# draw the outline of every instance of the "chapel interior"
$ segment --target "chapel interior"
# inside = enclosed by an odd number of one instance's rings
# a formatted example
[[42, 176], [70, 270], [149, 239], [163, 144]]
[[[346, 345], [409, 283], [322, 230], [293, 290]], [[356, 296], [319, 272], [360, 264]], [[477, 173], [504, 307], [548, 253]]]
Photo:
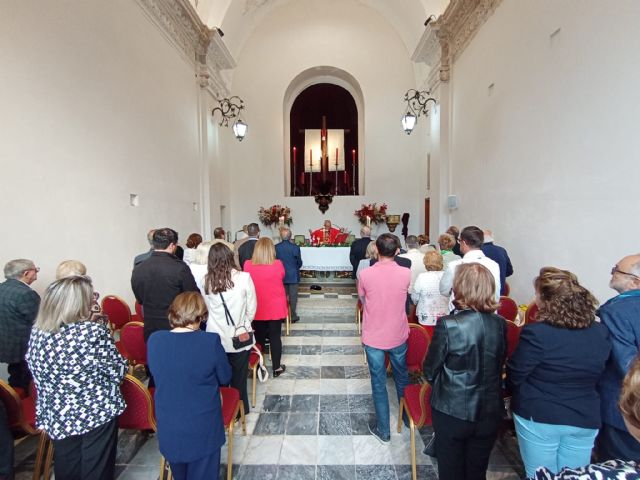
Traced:
[[[133, 257], [148, 249], [147, 230], [165, 225], [178, 231], [182, 240], [195, 231], [210, 241], [214, 227], [223, 227], [232, 241], [245, 224], [258, 221], [259, 208], [283, 204], [291, 209], [293, 234], [307, 235], [327, 220], [358, 237], [360, 225], [353, 212], [370, 203], [388, 204], [388, 214], [408, 215], [408, 234], [428, 234], [433, 241], [451, 225], [491, 228], [496, 242], [508, 249], [515, 272], [509, 280], [511, 295], [520, 305], [533, 300], [532, 280], [543, 265], [570, 269], [601, 303], [614, 295], [608, 286], [610, 268], [620, 257], [638, 251], [640, 204], [633, 193], [640, 177], [640, 137], [635, 130], [640, 99], [639, 34], [640, 3], [633, 0], [207, 0], [0, 1], [0, 6], [0, 144], [2, 232], [2, 264], [13, 258], [32, 258], [41, 270], [33, 288], [41, 294], [54, 277], [57, 263], [71, 257], [85, 263], [97, 291], [135, 302], [130, 284]], [[287, 440], [285, 432], [268, 433], [234, 439], [235, 478], [409, 478], [408, 433], [393, 451], [383, 452], [347, 435]], [[124, 435], [118, 448], [136, 453], [118, 466], [119, 479], [158, 478], [158, 443]], [[329, 148], [327, 173], [309, 168], [304, 129], [344, 130], [340, 148]], [[516, 446], [504, 444], [489, 470], [491, 479], [521, 478]], [[425, 92], [432, 99], [408, 135], [400, 121], [407, 110], [406, 93]], [[239, 142], [232, 127], [237, 117], [222, 125], [222, 100], [242, 99], [241, 119], [249, 128]], [[270, 395], [319, 394], [314, 390], [299, 390], [294, 382], [278, 390], [259, 385], [259, 403]], [[18, 478], [29, 478], [34, 447], [17, 449]], [[345, 383], [344, 394], [365, 395], [367, 382], [354, 371], [354, 383]], [[336, 303], [329, 314], [337, 323], [352, 322], [352, 310]], [[428, 457], [419, 460], [420, 478], [438, 478]], [[321, 211], [316, 194], [332, 196], [327, 211]], [[347, 453], [345, 458], [325, 452], [329, 446]], [[390, 231], [385, 223], [374, 226], [374, 235]], [[361, 357], [341, 367], [362, 368]], [[260, 408], [249, 419], [249, 430], [257, 423]], [[377, 471], [356, 468], [384, 463]], [[270, 454], [257, 458], [256, 445]], [[321, 357], [312, 366], [327, 367]], [[310, 317], [319, 313], [309, 304]]]

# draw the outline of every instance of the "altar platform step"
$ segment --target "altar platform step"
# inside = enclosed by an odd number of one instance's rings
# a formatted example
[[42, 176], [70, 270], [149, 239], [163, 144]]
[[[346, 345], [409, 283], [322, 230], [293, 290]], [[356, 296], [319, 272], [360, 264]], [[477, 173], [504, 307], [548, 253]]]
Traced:
[[297, 310], [298, 316], [313, 316], [322, 318], [337, 317], [348, 317], [353, 316], [355, 319], [355, 310], [357, 301], [357, 297], [350, 295], [339, 296], [335, 295], [331, 296], [317, 295], [305, 298], [303, 295], [299, 295]]

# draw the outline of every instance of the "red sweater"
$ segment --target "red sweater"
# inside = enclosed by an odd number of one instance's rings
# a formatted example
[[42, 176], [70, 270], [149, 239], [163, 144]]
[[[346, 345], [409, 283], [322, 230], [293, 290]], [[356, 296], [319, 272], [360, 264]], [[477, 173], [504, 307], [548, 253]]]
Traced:
[[275, 260], [274, 264], [266, 265], [253, 265], [251, 260], [246, 260], [243, 270], [249, 273], [254, 284], [257, 298], [257, 307], [254, 319], [256, 321], [281, 320], [287, 317], [288, 307], [283, 282], [285, 272], [283, 264], [280, 260]]

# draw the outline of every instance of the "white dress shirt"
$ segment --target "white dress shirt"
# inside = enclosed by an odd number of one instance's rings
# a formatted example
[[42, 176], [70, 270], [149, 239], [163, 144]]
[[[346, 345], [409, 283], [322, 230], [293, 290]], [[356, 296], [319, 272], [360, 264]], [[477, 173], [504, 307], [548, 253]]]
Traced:
[[420, 274], [426, 272], [426, 268], [424, 265], [424, 254], [418, 249], [412, 248], [407, 251], [407, 253], [397, 255], [400, 257], [408, 258], [411, 262], [411, 282], [408, 293], [411, 294], [414, 292], [414, 285], [417, 278]]
[[499, 266], [496, 262], [485, 256], [481, 249], [468, 251], [463, 257], [462, 259], [450, 262], [442, 277], [439, 287], [441, 295], [450, 295], [451, 307], [453, 310], [453, 294], [452, 289], [455, 272], [457, 266], [463, 263], [479, 263], [486, 267], [491, 273], [493, 275], [495, 283], [495, 297], [498, 302], [500, 298], [500, 270]]

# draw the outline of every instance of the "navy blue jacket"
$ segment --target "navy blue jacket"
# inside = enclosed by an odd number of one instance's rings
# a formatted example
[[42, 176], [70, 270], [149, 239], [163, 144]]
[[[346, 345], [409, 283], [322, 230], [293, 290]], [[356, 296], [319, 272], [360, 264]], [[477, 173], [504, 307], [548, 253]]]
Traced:
[[197, 330], [189, 333], [173, 333], [169, 331], [158, 331], [152, 334], [148, 342], [148, 363], [156, 384], [155, 397], [155, 408], [158, 427], [159, 450], [169, 462], [191, 462], [213, 453], [226, 442], [221, 409], [219, 386], [227, 384], [231, 381], [231, 368], [218, 334]]
[[612, 344], [612, 351], [599, 385], [599, 389], [601, 397], [601, 410], [603, 422], [625, 431], [627, 431], [617, 404], [620, 394], [623, 379], [629, 369], [631, 363], [636, 357], [640, 351], [640, 290], [633, 290], [621, 294], [611, 299], [601, 306], [597, 313], [603, 324], [610, 332]]
[[301, 252], [300, 247], [289, 241], [283, 241], [275, 245], [276, 253], [276, 258], [280, 260], [283, 264], [285, 269], [285, 276], [283, 280], [283, 284], [295, 284], [300, 282], [300, 269], [302, 265]]
[[371, 241], [371, 237], [364, 237], [355, 240], [352, 244], [350, 248], [350, 262], [353, 268], [352, 274], [352, 278], [355, 279], [358, 266], [360, 261], [366, 258], [366, 250]]
[[506, 280], [505, 279], [513, 274], [513, 268], [509, 257], [506, 250], [502, 247], [496, 245], [492, 242], [485, 242], [481, 248], [484, 254], [498, 264], [500, 269], [500, 275], [501, 295], [504, 295], [506, 290], [505, 284]]
[[512, 405], [513, 412], [526, 419], [541, 423], [596, 429], [601, 426], [600, 399], [596, 386], [603, 372], [611, 350], [611, 344], [607, 328], [595, 321], [590, 327], [582, 329], [569, 329], [557, 327], [542, 322], [527, 325], [523, 328], [518, 345], [508, 364], [508, 380], [513, 390]]

